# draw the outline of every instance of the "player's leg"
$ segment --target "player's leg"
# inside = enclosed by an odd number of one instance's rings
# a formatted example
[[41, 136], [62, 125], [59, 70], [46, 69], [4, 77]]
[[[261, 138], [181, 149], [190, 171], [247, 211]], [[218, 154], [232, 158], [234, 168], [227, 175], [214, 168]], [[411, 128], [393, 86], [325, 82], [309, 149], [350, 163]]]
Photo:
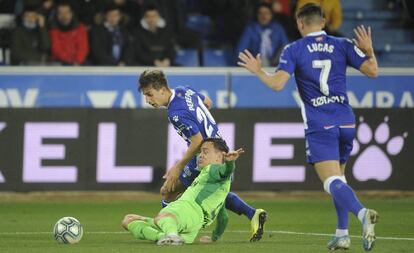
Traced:
[[[379, 217], [378, 213], [374, 210], [370, 209], [365, 209], [364, 215], [361, 211], [358, 217], [361, 222], [363, 226], [363, 246], [365, 250], [370, 250], [374, 247], [376, 238], [374, 229]], [[354, 126], [344, 126], [339, 128], [340, 132], [340, 156], [341, 170], [343, 177], [344, 182], [347, 183], [344, 175], [345, 169], [345, 164], [349, 157], [353, 147], [353, 139], [354, 141], [356, 131]]]
[[122, 222], [122, 226], [132, 234], [135, 238], [143, 240], [157, 241], [165, 235], [161, 230], [154, 226], [152, 219], [153, 221], [153, 219], [134, 214], [129, 214], [124, 217], [124, 218]]
[[[316, 132], [306, 133], [306, 150], [307, 160], [309, 164], [318, 165], [318, 162], [329, 160], [339, 160], [339, 152], [338, 148], [339, 143], [338, 136], [338, 129], [330, 128], [331, 129]], [[339, 205], [339, 202], [334, 198], [332, 198], [335, 208], [337, 215], [337, 227], [335, 235], [332, 239], [327, 245], [328, 249], [332, 250], [341, 249], [348, 249], [350, 245], [350, 241], [346, 236], [342, 238], [342, 234], [347, 226], [348, 222], [348, 209]], [[334, 164], [330, 164], [326, 167], [331, 168], [338, 168], [337, 162], [333, 162]], [[343, 174], [339, 169], [336, 171], [338, 176]]]
[[166, 235], [165, 237], [160, 239], [157, 244], [162, 245], [167, 244], [176, 245], [180, 245], [184, 243], [188, 244], [193, 243], [194, 240], [202, 226], [204, 221], [204, 216], [201, 209], [197, 203], [193, 202], [178, 200], [168, 205], [166, 208], [162, 209], [158, 216], [155, 218], [155, 222], [161, 229]]
[[166, 235], [159, 239], [157, 243], [159, 245], [181, 245], [185, 242], [183, 238], [179, 236], [179, 223], [181, 222], [177, 216], [180, 211], [184, 211], [185, 207], [182, 207], [182, 205], [179, 201], [171, 203], [166, 207], [161, 210], [159, 214], [155, 217], [154, 222], [164, 233]]
[[251, 222], [251, 235], [250, 242], [258, 241], [261, 239], [264, 231], [264, 226], [266, 219], [267, 214], [265, 210], [261, 209], [256, 209], [252, 207], [245, 202], [236, 194], [230, 191], [225, 200], [225, 205], [226, 209], [230, 210], [235, 213], [239, 215], [245, 215]]
[[[343, 181], [340, 165], [339, 150], [340, 131], [339, 127], [325, 131], [307, 136], [308, 146], [310, 147], [311, 155], [315, 160], [315, 156], [318, 161], [314, 163], [317, 174], [323, 183], [325, 191], [332, 195], [333, 199], [337, 203], [336, 207], [343, 211], [350, 211], [363, 223], [364, 231], [368, 231], [368, 235], [364, 237], [364, 248], [368, 250], [371, 249], [375, 240], [375, 235], [373, 235], [373, 226], [371, 223], [375, 224], [377, 215], [375, 211], [368, 210], [362, 206], [355, 193], [351, 187]], [[336, 145], [337, 149], [334, 148]]]

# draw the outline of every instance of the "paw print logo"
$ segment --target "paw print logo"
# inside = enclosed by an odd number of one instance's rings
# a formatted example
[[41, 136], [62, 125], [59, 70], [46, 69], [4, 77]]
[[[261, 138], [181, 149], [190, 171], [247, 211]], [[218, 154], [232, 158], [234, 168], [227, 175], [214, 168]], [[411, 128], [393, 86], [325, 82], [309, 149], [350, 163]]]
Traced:
[[[353, 166], [353, 174], [356, 179], [360, 181], [366, 181], [372, 179], [379, 181], [385, 181], [391, 176], [393, 169], [392, 164], [390, 160], [390, 156], [396, 156], [401, 152], [404, 146], [404, 139], [408, 136], [407, 132], [390, 138], [390, 128], [388, 122], [389, 118], [385, 117], [383, 122], [376, 128], [374, 135], [372, 130], [368, 124], [364, 122], [364, 120], [361, 116], [359, 125], [357, 129], [356, 137], [351, 155], [358, 155]], [[374, 139], [374, 143], [370, 142]]]

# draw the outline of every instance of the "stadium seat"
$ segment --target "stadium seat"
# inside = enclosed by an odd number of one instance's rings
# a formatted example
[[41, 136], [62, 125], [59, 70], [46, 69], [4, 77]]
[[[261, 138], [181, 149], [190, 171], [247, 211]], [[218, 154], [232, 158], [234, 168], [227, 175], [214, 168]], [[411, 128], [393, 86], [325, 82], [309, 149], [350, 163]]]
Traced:
[[203, 38], [204, 38], [209, 35], [212, 31], [212, 24], [211, 20], [208, 16], [196, 14], [192, 15], [187, 16], [186, 27], [201, 34]]
[[195, 49], [181, 49], [179, 50], [178, 50], [175, 62], [176, 63], [183, 66], [190, 67], [194, 67], [199, 66], [199, 62], [197, 50]]
[[221, 66], [229, 66], [234, 65], [232, 62], [232, 58], [233, 56], [231, 51], [230, 50], [222, 49], [208, 49], [208, 48], [204, 50], [203, 58], [204, 60], [204, 66], [214, 67]]

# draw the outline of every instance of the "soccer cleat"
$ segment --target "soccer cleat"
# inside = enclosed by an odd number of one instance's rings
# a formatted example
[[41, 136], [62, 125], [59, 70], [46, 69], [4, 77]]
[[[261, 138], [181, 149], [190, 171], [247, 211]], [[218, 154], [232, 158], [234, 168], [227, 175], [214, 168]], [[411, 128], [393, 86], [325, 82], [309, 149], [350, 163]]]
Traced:
[[250, 240], [250, 242], [255, 242], [261, 240], [262, 236], [264, 232], [264, 225], [266, 221], [267, 215], [266, 211], [262, 209], [256, 209], [255, 213], [252, 219], [251, 220], [251, 230], [252, 234]]
[[343, 236], [335, 236], [328, 242], [327, 247], [330, 250], [347, 250], [350, 248], [351, 242], [350, 237], [347, 235]]
[[374, 229], [375, 225], [378, 221], [379, 217], [378, 213], [374, 210], [368, 208], [364, 216], [362, 224], [363, 226], [363, 232], [362, 236], [363, 242], [363, 247], [365, 251], [369, 251], [374, 247], [376, 238]]
[[171, 245], [176, 246], [183, 245], [184, 243], [184, 239], [179, 236], [174, 234], [170, 234], [163, 237], [157, 241], [157, 245]]

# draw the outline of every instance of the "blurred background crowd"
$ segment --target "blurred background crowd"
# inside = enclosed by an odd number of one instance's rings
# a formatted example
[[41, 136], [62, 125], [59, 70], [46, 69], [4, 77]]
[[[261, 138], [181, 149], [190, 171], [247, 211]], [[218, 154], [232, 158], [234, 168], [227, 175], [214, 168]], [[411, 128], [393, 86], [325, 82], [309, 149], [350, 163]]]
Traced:
[[261, 53], [264, 65], [275, 66], [278, 62], [278, 57], [284, 45], [301, 37], [296, 28], [294, 16], [295, 11], [308, 2], [318, 3], [322, 6], [327, 22], [326, 30], [328, 34], [339, 36], [352, 36], [352, 28], [361, 23], [373, 26], [374, 32], [374, 41], [382, 66], [414, 66], [414, 55], [412, 15], [414, 1], [401, 0], [204, 0], [0, 0], [0, 63], [4, 65], [72, 65], [101, 66], [235, 66], [237, 53], [247, 48], [254, 54]]

